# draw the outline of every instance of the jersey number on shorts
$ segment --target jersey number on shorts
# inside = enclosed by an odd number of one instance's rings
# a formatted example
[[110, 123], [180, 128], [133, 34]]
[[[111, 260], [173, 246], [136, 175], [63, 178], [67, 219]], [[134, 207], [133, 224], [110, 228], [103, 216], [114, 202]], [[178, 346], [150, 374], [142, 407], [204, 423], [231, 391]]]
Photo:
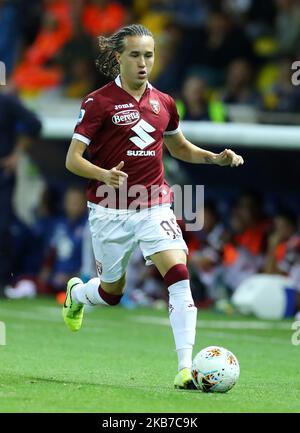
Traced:
[[143, 149], [153, 143], [156, 140], [148, 133], [154, 132], [156, 129], [151, 125], [142, 119], [135, 125], [135, 126], [131, 128], [137, 135], [130, 138], [130, 142], [131, 140], [135, 145], [141, 149]]
[[160, 222], [160, 224], [164, 231], [165, 230], [168, 235], [174, 239], [181, 237], [181, 230], [179, 226], [174, 218], [171, 218], [169, 221], [165, 220]]

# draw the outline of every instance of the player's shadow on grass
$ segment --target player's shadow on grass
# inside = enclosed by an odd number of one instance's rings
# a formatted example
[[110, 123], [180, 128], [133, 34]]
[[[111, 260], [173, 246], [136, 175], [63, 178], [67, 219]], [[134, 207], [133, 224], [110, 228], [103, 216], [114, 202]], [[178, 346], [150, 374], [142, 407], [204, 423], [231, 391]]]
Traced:
[[[108, 387], [119, 389], [121, 384], [118, 385], [105, 383], [98, 383], [100, 382], [95, 383], [86, 381], [79, 381], [65, 380], [56, 378], [52, 378], [32, 376], [26, 378], [33, 382], [31, 383], [41, 382], [45, 382], [61, 384], [65, 384], [77, 386], [79, 385], [86, 386]], [[129, 388], [128, 387], [144, 389], [146, 388], [146, 386], [140, 385], [135, 384], [133, 379], [132, 383], [128, 383], [123, 385], [124, 387]]]
[[47, 382], [61, 384], [78, 385], [97, 386], [108, 386], [105, 384], [88, 382], [76, 381], [58, 379], [54, 378], [38, 377], [34, 376], [35, 377], [27, 377], [31, 382], [32, 383], [43, 382]]
[[[149, 389], [158, 390], [156, 386], [150, 387], [143, 385], [138, 385], [134, 383], [133, 379], [131, 383], [117, 385], [105, 383], [98, 383], [78, 381], [65, 380], [54, 378], [40, 377], [34, 376], [27, 376], [26, 379], [30, 379], [31, 383], [46, 382], [58, 384], [65, 384], [77, 386], [85, 386], [104, 387], [108, 387], [118, 389], [123, 386], [124, 388], [128, 388], [128, 387], [142, 390], [147, 389], [149, 392]], [[199, 392], [199, 391], [192, 389], [182, 390], [176, 390], [171, 387], [164, 386], [159, 386], [160, 391], [174, 391], [182, 393]]]

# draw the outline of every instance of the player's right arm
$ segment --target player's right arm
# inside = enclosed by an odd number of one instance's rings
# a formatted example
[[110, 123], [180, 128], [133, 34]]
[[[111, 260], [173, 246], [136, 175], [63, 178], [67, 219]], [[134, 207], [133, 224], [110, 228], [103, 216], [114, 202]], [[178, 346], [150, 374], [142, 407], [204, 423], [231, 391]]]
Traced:
[[73, 138], [69, 147], [66, 158], [66, 168], [71, 172], [77, 175], [85, 178], [97, 180], [115, 188], [119, 188], [123, 183], [125, 179], [128, 175], [120, 170], [124, 167], [124, 162], [122, 161], [115, 167], [109, 170], [104, 169], [93, 164], [83, 157], [83, 154], [86, 149], [86, 144], [83, 142], [75, 138]]
[[66, 168], [74, 174], [93, 180], [97, 180], [115, 188], [119, 188], [127, 176], [127, 174], [121, 171], [122, 167], [124, 166], [124, 162], [122, 161], [116, 166], [111, 168], [110, 170], [104, 169], [94, 164], [83, 157], [83, 154], [97, 132], [101, 129], [105, 115], [103, 108], [105, 105], [104, 101], [99, 96], [92, 94], [85, 98], [82, 103], [79, 117], [75, 128], [73, 137], [66, 158]]

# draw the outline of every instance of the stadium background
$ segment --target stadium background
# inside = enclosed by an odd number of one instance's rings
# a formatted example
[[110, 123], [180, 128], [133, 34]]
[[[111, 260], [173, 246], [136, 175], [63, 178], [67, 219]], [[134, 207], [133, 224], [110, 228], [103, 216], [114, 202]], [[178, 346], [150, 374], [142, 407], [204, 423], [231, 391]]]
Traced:
[[[97, 53], [97, 34], [110, 35], [123, 25], [136, 22], [144, 24], [153, 32], [156, 43], [156, 61], [151, 83], [159, 89], [170, 94], [175, 98], [182, 121], [197, 121], [198, 133], [201, 138], [201, 122], [209, 122], [216, 127], [222, 124], [265, 124], [298, 126], [300, 117], [300, 87], [292, 84], [292, 63], [300, 58], [300, 6], [298, 0], [185, 0], [119, 1], [1, 0], [0, 5], [0, 59], [6, 66], [6, 85], [1, 87], [1, 92], [18, 95], [24, 105], [37, 114], [42, 126], [40, 137], [31, 144], [29, 153], [20, 157], [16, 174], [17, 180], [13, 196], [14, 214], [9, 226], [10, 246], [6, 252], [11, 257], [9, 278], [2, 282], [2, 293], [5, 286], [16, 286], [19, 291], [7, 292], [11, 297], [32, 296], [37, 292], [59, 294], [68, 276], [77, 273], [88, 279], [92, 271], [83, 261], [89, 253], [82, 254], [86, 239], [81, 191], [72, 189], [69, 195], [69, 215], [65, 214], [66, 193], [71, 187], [84, 188], [85, 181], [68, 173], [64, 166], [65, 156], [78, 115], [81, 99], [88, 93], [109, 81], [97, 73], [93, 63]], [[299, 265], [299, 242], [293, 245], [293, 262], [286, 265], [289, 239], [297, 239], [299, 232], [299, 149], [284, 142], [278, 143], [274, 131], [274, 147], [264, 145], [264, 137], [254, 146], [237, 143], [233, 148], [245, 158], [245, 165], [237, 170], [208, 166], [190, 165], [172, 160], [165, 154], [166, 175], [171, 184], [204, 184], [209, 219], [213, 225], [216, 211], [224, 227], [216, 240], [209, 239], [209, 232], [185, 233], [191, 252], [190, 270], [193, 276], [193, 291], [199, 307], [209, 306], [233, 291], [244, 276], [257, 272], [280, 273], [288, 274], [292, 265]], [[145, 269], [138, 253], [128, 272], [128, 296], [124, 298], [123, 306], [159, 305], [166, 295], [154, 269]], [[199, 143], [205, 148], [215, 151], [231, 146], [224, 135], [224, 142], [217, 145]], [[251, 265], [244, 273], [243, 254]], [[232, 267], [237, 254], [241, 259], [241, 266]], [[215, 271], [218, 276], [217, 290], [211, 279]], [[225, 276], [229, 266], [234, 274]], [[74, 227], [80, 230], [79, 242]], [[204, 280], [199, 275], [202, 271], [208, 278]], [[270, 266], [270, 258], [273, 254], [275, 262]], [[6, 211], [1, 205], [0, 215]]]

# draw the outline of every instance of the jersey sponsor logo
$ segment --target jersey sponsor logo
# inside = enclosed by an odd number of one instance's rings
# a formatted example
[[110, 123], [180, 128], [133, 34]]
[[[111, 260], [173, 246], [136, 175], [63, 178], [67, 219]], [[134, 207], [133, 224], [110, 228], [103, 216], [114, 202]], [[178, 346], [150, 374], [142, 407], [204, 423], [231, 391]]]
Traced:
[[77, 121], [77, 125], [79, 125], [83, 119], [86, 110], [82, 109], [81, 108], [80, 113]]
[[145, 120], [141, 119], [135, 126], [130, 129], [137, 134], [136, 135], [136, 136], [131, 137], [130, 140], [132, 142], [138, 147], [141, 149], [143, 149], [156, 141], [155, 140], [149, 133], [153, 133], [156, 129], [151, 125], [147, 122]]
[[129, 104], [125, 104], [115, 105], [115, 109], [114, 107], [115, 110], [122, 109], [132, 108], [135, 106], [131, 103], [127, 103]]
[[141, 150], [128, 150], [127, 152], [127, 156], [155, 156], [156, 154], [157, 153], [153, 150], [147, 150], [149, 151]]
[[122, 126], [131, 124], [137, 122], [140, 118], [140, 114], [138, 110], [123, 110], [113, 115], [112, 120], [112, 121], [115, 125]]
[[149, 102], [151, 106], [154, 113], [157, 114], [160, 112], [160, 104], [158, 100], [153, 99], [149, 99]]

